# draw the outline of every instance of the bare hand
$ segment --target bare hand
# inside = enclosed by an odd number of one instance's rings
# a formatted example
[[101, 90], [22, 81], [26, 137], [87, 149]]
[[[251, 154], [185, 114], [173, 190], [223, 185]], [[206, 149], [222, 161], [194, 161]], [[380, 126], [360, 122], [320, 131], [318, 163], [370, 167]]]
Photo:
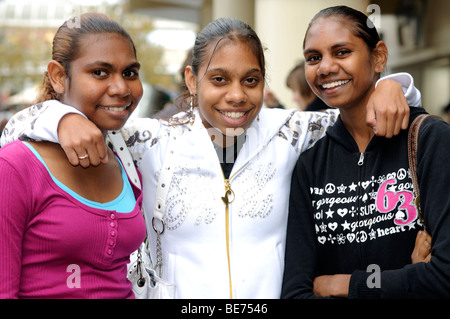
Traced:
[[411, 255], [412, 264], [423, 262], [427, 263], [430, 261], [431, 257], [431, 236], [425, 231], [420, 231], [417, 233], [414, 250]]
[[[108, 161], [107, 152], [102, 132], [96, 125], [89, 120], [78, 114], [71, 113], [64, 116], [61, 120], [58, 127], [58, 138], [61, 146], [65, 152], [70, 163], [74, 166], [80, 165], [85, 168], [91, 165], [96, 166], [102, 162], [105, 163]], [[87, 158], [82, 158], [87, 154]]]
[[379, 81], [377, 87], [370, 97], [367, 107], [367, 113], [366, 120], [367, 124], [373, 128], [376, 135], [390, 138], [396, 135], [398, 135], [401, 129], [406, 130], [408, 127], [409, 116], [410, 110], [406, 99], [402, 90], [402, 85], [390, 79]]
[[351, 275], [338, 274], [340, 275], [327, 275], [319, 276], [314, 279], [314, 283], [313, 292], [316, 296], [325, 297], [331, 296], [336, 297], [348, 297], [348, 292], [350, 279]]

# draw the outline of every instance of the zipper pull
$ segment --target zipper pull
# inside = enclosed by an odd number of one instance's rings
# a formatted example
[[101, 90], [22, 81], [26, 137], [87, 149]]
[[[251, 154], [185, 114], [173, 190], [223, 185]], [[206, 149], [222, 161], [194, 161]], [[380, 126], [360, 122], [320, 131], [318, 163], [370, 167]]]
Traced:
[[[234, 192], [231, 188], [231, 187], [230, 183], [228, 179], [225, 179], [225, 195], [222, 197], [221, 198], [225, 205], [228, 207], [229, 204], [233, 202], [235, 197]], [[232, 195], [230, 201], [229, 195]]]
[[364, 153], [361, 153], [360, 156], [358, 163], [358, 166], [362, 166], [364, 163]]

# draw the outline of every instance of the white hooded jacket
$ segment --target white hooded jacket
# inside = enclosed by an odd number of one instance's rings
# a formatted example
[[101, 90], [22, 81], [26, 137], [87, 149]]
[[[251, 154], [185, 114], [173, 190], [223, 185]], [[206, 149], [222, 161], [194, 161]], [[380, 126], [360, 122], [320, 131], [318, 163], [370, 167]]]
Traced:
[[[228, 209], [224, 201], [226, 183], [219, 160], [208, 133], [197, 114], [193, 125], [168, 126], [158, 120], [140, 119], [130, 122], [122, 132], [143, 177], [144, 193], [155, 192], [159, 175], [165, 156], [174, 158], [173, 174], [166, 199], [165, 230], [161, 237], [163, 257], [163, 277], [177, 285], [177, 298], [279, 298], [284, 264], [285, 235], [291, 174], [300, 152], [305, 150], [324, 134], [326, 127], [335, 121], [338, 115], [336, 110], [325, 113], [298, 112], [263, 109], [258, 118], [246, 131], [246, 140], [237, 157], [228, 181], [233, 193], [229, 195]], [[144, 209], [149, 232], [151, 257], [155, 261], [156, 237], [151, 225], [155, 196], [144, 196]], [[166, 152], [168, 142], [174, 135], [176, 139], [171, 141], [174, 152]]]

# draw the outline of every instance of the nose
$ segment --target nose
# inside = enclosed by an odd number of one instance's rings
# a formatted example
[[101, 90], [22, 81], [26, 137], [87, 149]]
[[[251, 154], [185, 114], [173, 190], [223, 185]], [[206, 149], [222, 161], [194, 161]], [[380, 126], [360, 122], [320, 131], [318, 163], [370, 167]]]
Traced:
[[247, 101], [247, 95], [244, 89], [241, 84], [242, 83], [235, 82], [237, 83], [233, 83], [229, 86], [229, 90], [227, 92], [226, 97], [225, 97], [227, 102], [236, 105], [243, 103]]
[[320, 61], [319, 66], [317, 69], [317, 75], [320, 76], [325, 76], [333, 73], [337, 73], [339, 68], [338, 64], [336, 62], [332, 57], [326, 56], [322, 56], [322, 58]]
[[109, 86], [109, 93], [111, 96], [115, 96], [126, 97], [126, 96], [130, 95], [131, 91], [129, 87], [127, 81], [121, 76], [117, 75], [112, 78], [112, 79]]

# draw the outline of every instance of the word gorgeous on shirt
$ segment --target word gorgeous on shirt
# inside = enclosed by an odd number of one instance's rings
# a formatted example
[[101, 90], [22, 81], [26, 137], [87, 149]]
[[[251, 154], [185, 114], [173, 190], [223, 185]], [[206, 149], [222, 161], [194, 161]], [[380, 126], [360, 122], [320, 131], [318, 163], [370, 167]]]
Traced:
[[312, 186], [309, 191], [315, 196], [312, 204], [316, 212], [314, 215], [317, 238], [320, 244], [348, 244], [354, 242], [362, 242], [414, 229], [416, 224], [421, 226], [418, 216], [418, 211], [414, 204], [413, 186], [409, 178], [409, 172], [405, 169], [401, 169], [395, 172], [376, 178], [372, 176], [370, 180], [359, 182], [353, 182], [348, 185], [329, 183], [322, 188]]

